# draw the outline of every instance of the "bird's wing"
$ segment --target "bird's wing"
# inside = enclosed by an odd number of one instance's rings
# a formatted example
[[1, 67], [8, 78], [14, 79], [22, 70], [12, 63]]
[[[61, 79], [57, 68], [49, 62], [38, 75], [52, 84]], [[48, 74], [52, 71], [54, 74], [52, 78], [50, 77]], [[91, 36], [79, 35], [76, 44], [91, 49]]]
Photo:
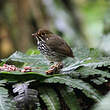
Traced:
[[54, 35], [50, 37], [48, 41], [47, 39], [47, 44], [51, 50], [52, 50], [65, 56], [72, 57], [73, 57], [73, 53], [71, 49], [68, 45], [62, 38], [57, 35]]

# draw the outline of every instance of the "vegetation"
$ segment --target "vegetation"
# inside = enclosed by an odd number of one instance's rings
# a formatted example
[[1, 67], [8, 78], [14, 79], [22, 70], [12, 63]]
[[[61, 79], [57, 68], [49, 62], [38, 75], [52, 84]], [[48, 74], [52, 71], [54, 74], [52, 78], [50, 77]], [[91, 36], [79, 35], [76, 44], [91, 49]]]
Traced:
[[[36, 50], [30, 50], [25, 54], [20, 52], [16, 52], [9, 57], [4, 59], [2, 59], [1, 66], [5, 63], [9, 64], [13, 64], [20, 70], [11, 71], [0, 71], [0, 80], [1, 78], [0, 85], [1, 90], [0, 95], [0, 101], [1, 99], [0, 108], [2, 110], [11, 109], [15, 110], [14, 107], [18, 109], [19, 110], [32, 110], [36, 109], [57, 110], [88, 110], [86, 109], [91, 110], [90, 109], [96, 102], [100, 102], [103, 95], [108, 92], [109, 88], [109, 83], [110, 75], [109, 71], [110, 59], [109, 57], [104, 57], [98, 50], [94, 49], [77, 48], [74, 50], [75, 58], [73, 59], [69, 58], [64, 61], [65, 67], [57, 74], [50, 75], [46, 75], [45, 71], [48, 69], [49, 65], [48, 61], [40, 54], [36, 54], [36, 53], [40, 53]], [[29, 72], [22, 72], [18, 71], [21, 70], [26, 66], [29, 66], [33, 69]], [[102, 92], [101, 87], [105, 88]], [[8, 101], [9, 103], [6, 102]]]

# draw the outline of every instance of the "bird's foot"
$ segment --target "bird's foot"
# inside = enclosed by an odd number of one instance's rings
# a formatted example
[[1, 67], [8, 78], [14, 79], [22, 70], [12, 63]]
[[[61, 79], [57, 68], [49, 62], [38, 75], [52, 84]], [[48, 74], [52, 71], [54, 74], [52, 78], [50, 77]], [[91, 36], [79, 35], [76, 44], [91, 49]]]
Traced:
[[51, 66], [49, 70], [47, 71], [46, 72], [47, 75], [51, 75], [55, 73], [58, 73], [60, 69], [64, 68], [63, 67], [63, 64], [60, 62], [56, 64]]

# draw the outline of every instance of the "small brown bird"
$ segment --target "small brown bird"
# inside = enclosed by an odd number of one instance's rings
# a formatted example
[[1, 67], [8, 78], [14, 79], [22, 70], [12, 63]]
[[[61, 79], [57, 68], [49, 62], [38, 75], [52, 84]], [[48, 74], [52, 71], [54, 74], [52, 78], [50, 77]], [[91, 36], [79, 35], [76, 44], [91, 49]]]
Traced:
[[59, 36], [55, 34], [54, 34], [48, 30], [44, 29], [40, 29], [35, 33], [31, 35], [34, 37], [36, 37], [37, 41], [37, 47], [40, 51], [49, 61], [54, 62], [60, 62], [64, 59], [68, 57], [72, 57], [73, 59], [73, 56], [74, 58], [73, 53], [71, 49], [67, 43]]

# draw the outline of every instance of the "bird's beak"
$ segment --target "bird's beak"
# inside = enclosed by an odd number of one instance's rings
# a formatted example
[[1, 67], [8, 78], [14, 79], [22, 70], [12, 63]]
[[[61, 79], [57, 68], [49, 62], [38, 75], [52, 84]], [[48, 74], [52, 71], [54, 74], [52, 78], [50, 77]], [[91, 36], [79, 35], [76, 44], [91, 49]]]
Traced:
[[32, 37], [36, 37], [36, 35], [34, 34], [32, 34]]
[[35, 37], [38, 41], [39, 40], [37, 34], [35, 33], [31, 35], [33, 36], [31, 37]]

